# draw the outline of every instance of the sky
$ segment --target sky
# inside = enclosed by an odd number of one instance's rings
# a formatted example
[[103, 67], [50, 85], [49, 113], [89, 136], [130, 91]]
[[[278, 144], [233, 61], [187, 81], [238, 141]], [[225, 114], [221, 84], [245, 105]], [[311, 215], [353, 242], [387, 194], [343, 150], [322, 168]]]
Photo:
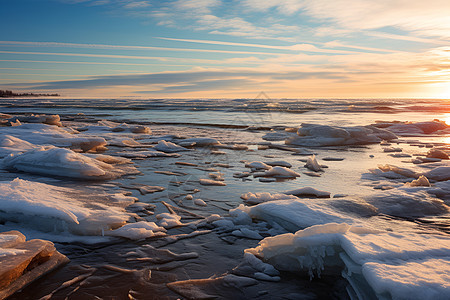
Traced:
[[251, 98], [264, 91], [270, 98], [450, 98], [450, 0], [250, 0], [178, 0], [172, 1], [136, 0], [0, 0], [0, 88], [23, 92], [58, 93], [66, 97], [208, 98]]

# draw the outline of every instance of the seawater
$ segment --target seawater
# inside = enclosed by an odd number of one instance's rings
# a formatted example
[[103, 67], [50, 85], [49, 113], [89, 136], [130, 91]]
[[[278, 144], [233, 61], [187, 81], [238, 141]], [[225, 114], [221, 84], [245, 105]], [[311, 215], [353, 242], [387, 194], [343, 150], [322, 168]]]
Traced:
[[[225, 155], [213, 155], [209, 149], [184, 153], [181, 158], [158, 158], [133, 161], [142, 174], [135, 177], [126, 177], [108, 182], [84, 182], [19, 173], [2, 173], [2, 181], [17, 177], [71, 187], [92, 192], [115, 192], [123, 187], [143, 184], [164, 186], [166, 192], [143, 195], [132, 189], [132, 194], [142, 202], [156, 205], [155, 213], [167, 212], [161, 201], [179, 204], [186, 210], [205, 216], [212, 214], [227, 215], [229, 210], [242, 203], [240, 195], [247, 192], [281, 192], [307, 186], [337, 194], [345, 194], [357, 200], [376, 191], [361, 176], [379, 164], [391, 163], [405, 168], [411, 165], [383, 153], [379, 144], [360, 147], [330, 147], [309, 149], [320, 157], [343, 157], [343, 161], [326, 162], [328, 167], [320, 178], [303, 175], [297, 179], [266, 183], [233, 179], [233, 172], [246, 171], [241, 160], [254, 161], [284, 160], [292, 164], [296, 171], [304, 170], [302, 158], [277, 149], [257, 150], [264, 134], [280, 127], [297, 127], [303, 123], [342, 126], [368, 125], [380, 121], [427, 121], [439, 119], [450, 123], [450, 100], [435, 99], [271, 99], [265, 97], [253, 99], [0, 99], [0, 112], [12, 114], [36, 113], [59, 114], [67, 125], [77, 127], [103, 120], [150, 125], [154, 135], [174, 134], [186, 137], [213, 137], [226, 144], [246, 144], [251, 151], [224, 150]], [[229, 272], [241, 262], [243, 250], [255, 246], [258, 241], [243, 239], [228, 239], [221, 234], [211, 233], [169, 244], [156, 239], [141, 241], [116, 240], [99, 244], [87, 244], [88, 237], [78, 237], [70, 241], [50, 232], [43, 233], [37, 228], [22, 228], [19, 223], [16, 229], [24, 231], [29, 238], [47, 238], [54, 241], [58, 249], [72, 259], [69, 265], [33, 284], [11, 299], [36, 299], [54, 292], [54, 299], [84, 299], [97, 297], [104, 299], [176, 299], [180, 296], [166, 288], [166, 283], [180, 280], [209, 278]], [[311, 283], [307, 275], [284, 274], [281, 283], [264, 283], [263, 294], [260, 286], [239, 289], [222, 286], [208, 287], [207, 291], [218, 294], [224, 299], [326, 298], [346, 299], [340, 277], [326, 276]], [[198, 185], [198, 179], [207, 178], [214, 163], [228, 164], [230, 168], [216, 168], [225, 175], [227, 187], [207, 187]], [[182, 204], [184, 196], [196, 190], [195, 197], [208, 200], [208, 207], [201, 209]], [[154, 262], [169, 256], [166, 249], [177, 253], [198, 253], [197, 259], [179, 261], [167, 259], [167, 264]], [[449, 143], [448, 137], [417, 137], [423, 143], [432, 142]], [[144, 260], [131, 260], [127, 254], [139, 250]], [[408, 144], [402, 144], [404, 152], [412, 154], [420, 150]], [[155, 171], [171, 171], [185, 173], [179, 176], [158, 175]], [[64, 282], [79, 277], [81, 284], [75, 283], [57, 290]], [[177, 160], [204, 166], [200, 168], [176, 165]], [[185, 234], [190, 231], [186, 228], [169, 230], [170, 234]], [[110, 147], [106, 154], [115, 154], [124, 148]]]

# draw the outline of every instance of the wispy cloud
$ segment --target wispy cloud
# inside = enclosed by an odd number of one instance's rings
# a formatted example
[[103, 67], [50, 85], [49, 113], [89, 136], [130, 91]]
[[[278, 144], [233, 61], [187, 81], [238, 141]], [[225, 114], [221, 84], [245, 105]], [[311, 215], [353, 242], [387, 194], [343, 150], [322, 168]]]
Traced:
[[129, 9], [139, 9], [146, 8], [152, 5], [148, 2], [150, 1], [133, 1], [124, 5], [124, 8]]
[[393, 34], [380, 32], [374, 32], [368, 31], [370, 32], [366, 32], [367, 35], [381, 38], [386, 39], [400, 40], [407, 41], [416, 42], [426, 44], [443, 45], [447, 46], [450, 44], [450, 40], [444, 40], [428, 38], [418, 37], [406, 35]]
[[279, 53], [261, 52], [250, 51], [228, 50], [206, 49], [180, 48], [159, 47], [155, 46], [140, 46], [118, 45], [92, 44], [71, 43], [49, 42], [35, 42], [13, 41], [0, 41], [0, 44], [7, 45], [14, 45], [46, 47], [57, 47], [80, 48], [105, 49], [135, 50], [157, 50], [164, 51], [187, 52], [217, 53], [244, 54], [274, 55], [276, 55]]
[[243, 3], [247, 8], [256, 11], [267, 10], [271, 8], [276, 8], [278, 12], [287, 14], [302, 13], [306, 14], [311, 17], [328, 22], [333, 22], [342, 28], [357, 30], [382, 28], [390, 26], [400, 28], [409, 31], [413, 31], [419, 34], [450, 37], [450, 2], [446, 0], [412, 1], [396, 0], [385, 1], [373, 0], [290, 0], [286, 1], [276, 0], [264, 0], [260, 1], [252, 0], [245, 0]]

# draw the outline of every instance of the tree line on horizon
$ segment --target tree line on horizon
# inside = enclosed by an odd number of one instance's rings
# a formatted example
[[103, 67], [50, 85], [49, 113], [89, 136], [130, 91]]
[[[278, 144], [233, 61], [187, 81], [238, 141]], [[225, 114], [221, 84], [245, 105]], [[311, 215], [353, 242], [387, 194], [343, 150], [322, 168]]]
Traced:
[[0, 90], [0, 97], [6, 98], [11, 97], [30, 97], [49, 96], [60, 96], [60, 95], [56, 93], [50, 94], [45, 94], [27, 93], [16, 93], [10, 90]]

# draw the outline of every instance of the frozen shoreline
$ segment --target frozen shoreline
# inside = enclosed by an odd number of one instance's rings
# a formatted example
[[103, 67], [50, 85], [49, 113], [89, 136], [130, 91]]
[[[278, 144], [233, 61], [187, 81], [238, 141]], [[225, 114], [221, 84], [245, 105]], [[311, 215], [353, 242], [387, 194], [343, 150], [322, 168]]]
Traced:
[[[415, 289], [421, 289], [421, 298], [450, 295], [450, 270], [445, 268], [439, 281], [410, 270], [434, 270], [439, 263], [446, 265], [450, 252], [448, 231], [450, 183], [449, 145], [443, 141], [450, 136], [450, 128], [441, 122], [380, 123], [375, 127], [304, 125], [300, 128], [282, 130], [262, 131], [193, 128], [171, 132], [167, 128], [100, 122], [63, 121], [63, 126], [41, 124], [42, 120], [26, 118], [13, 126], [0, 128], [0, 153], [6, 181], [1, 182], [0, 230], [20, 229], [28, 236], [46, 238], [56, 242], [68, 243], [64, 248], [70, 252], [70, 243], [117, 243], [119, 236], [142, 241], [152, 237], [140, 247], [154, 244], [171, 245], [213, 234], [229, 245], [239, 244], [248, 254], [235, 257], [224, 276], [207, 284], [221, 286], [219, 296], [227, 285], [241, 291], [265, 281], [283, 282], [284, 278], [268, 265], [249, 254], [254, 254], [282, 271], [296, 271], [306, 276], [322, 273], [340, 277], [334, 267], [346, 271], [349, 297], [362, 297], [360, 289], [373, 296], [400, 299], [405, 295], [415, 295]], [[378, 252], [392, 254], [375, 256], [367, 251], [369, 243], [380, 240], [389, 241], [379, 245]], [[426, 249], [429, 238], [442, 240], [439, 249]], [[413, 239], [418, 247], [414, 256], [407, 253], [407, 242]], [[396, 282], [395, 275], [411, 273], [406, 282]], [[283, 267], [293, 259], [301, 263], [294, 270]], [[151, 259], [138, 250], [133, 256], [141, 261]], [[206, 273], [215, 274], [213, 267], [199, 257], [199, 263], [209, 267]], [[182, 283], [171, 288], [183, 295]], [[265, 295], [268, 299], [277, 291], [275, 287]], [[196, 259], [194, 253], [179, 260]], [[360, 250], [349, 253], [349, 245]], [[430, 143], [430, 136], [442, 140]], [[203, 283], [195, 282], [201, 293]], [[172, 271], [180, 281], [179, 270]], [[395, 251], [390, 247], [395, 244], [401, 244]], [[240, 200], [240, 195], [254, 192]], [[358, 234], [349, 238], [349, 231]], [[428, 180], [417, 180], [424, 175]], [[326, 195], [332, 199], [317, 198]], [[39, 228], [34, 224], [47, 224]], [[279, 250], [270, 245], [275, 242]], [[98, 197], [89, 196], [98, 192]]]

